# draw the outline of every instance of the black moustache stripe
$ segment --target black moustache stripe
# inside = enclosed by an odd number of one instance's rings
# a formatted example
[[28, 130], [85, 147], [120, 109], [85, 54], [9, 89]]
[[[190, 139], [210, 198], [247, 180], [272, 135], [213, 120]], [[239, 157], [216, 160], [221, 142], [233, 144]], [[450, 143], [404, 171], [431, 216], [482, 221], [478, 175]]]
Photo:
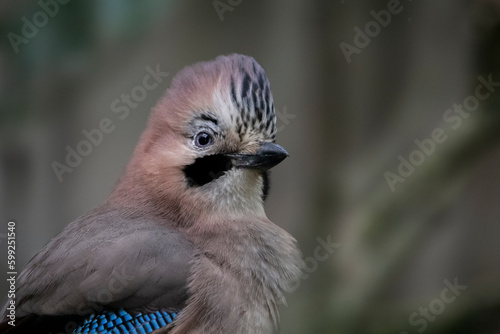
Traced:
[[221, 154], [216, 154], [203, 157], [197, 158], [193, 164], [186, 166], [183, 170], [187, 180], [189, 186], [201, 186], [206, 184], [222, 176], [226, 171], [230, 170], [233, 166], [230, 158]]

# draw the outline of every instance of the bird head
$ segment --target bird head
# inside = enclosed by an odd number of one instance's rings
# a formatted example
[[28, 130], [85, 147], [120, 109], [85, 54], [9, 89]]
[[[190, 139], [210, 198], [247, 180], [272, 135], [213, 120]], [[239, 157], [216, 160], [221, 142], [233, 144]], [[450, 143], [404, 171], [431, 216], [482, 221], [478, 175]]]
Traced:
[[188, 206], [195, 211], [200, 208], [204, 210], [227, 211], [231, 213], [263, 213], [263, 201], [267, 192], [267, 171], [287, 157], [287, 152], [280, 146], [274, 143], [276, 132], [276, 119], [269, 81], [262, 67], [251, 57], [234, 54], [229, 56], [221, 56], [210, 62], [201, 62], [185, 68], [174, 78], [170, 88], [151, 113], [147, 127], [140, 140], [129, 168], [133, 171], [133, 179], [142, 183], [151, 198], [184, 207]]

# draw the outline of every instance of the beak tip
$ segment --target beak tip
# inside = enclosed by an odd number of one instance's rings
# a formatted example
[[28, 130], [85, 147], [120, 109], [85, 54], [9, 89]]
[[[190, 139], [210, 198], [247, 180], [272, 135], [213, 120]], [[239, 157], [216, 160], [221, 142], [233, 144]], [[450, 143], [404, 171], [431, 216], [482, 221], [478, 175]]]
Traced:
[[261, 156], [266, 157], [266, 163], [262, 167], [266, 170], [271, 168], [275, 166], [280, 163], [289, 156], [289, 153], [281, 146], [277, 144], [273, 143], [266, 142], [262, 143], [257, 153], [257, 154]]
[[269, 142], [263, 142], [255, 154], [234, 154], [228, 155], [232, 158], [233, 166], [240, 168], [255, 169], [265, 171], [270, 169], [280, 163], [289, 156], [288, 152], [284, 148], [277, 144]]

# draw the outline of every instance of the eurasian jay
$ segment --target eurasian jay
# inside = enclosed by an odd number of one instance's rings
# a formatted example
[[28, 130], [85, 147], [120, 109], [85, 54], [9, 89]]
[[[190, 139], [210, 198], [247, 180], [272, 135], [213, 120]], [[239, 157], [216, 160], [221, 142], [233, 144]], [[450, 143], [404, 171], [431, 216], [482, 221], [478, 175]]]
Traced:
[[215, 333], [275, 333], [278, 325], [278, 305], [284, 302], [284, 294], [300, 276], [302, 261], [294, 239], [266, 217], [263, 204], [268, 190], [268, 170], [287, 157], [287, 152], [275, 143], [276, 119], [269, 81], [260, 65], [251, 57], [235, 54], [228, 56], [221, 56], [210, 62], [200, 62], [184, 69], [173, 79], [171, 87], [153, 110], [141, 138], [125, 171], [105, 203], [70, 224], [35, 255], [18, 277], [16, 296], [16, 327], [8, 326], [4, 307], [0, 333]]

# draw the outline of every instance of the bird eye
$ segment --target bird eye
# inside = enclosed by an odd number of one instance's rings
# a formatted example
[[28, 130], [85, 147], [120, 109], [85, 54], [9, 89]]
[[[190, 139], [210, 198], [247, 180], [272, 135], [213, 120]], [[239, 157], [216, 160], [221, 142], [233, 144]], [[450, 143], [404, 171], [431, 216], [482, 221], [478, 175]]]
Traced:
[[208, 146], [212, 144], [213, 142], [213, 137], [207, 133], [205, 132], [201, 132], [195, 135], [194, 142], [197, 147], [203, 148]]

